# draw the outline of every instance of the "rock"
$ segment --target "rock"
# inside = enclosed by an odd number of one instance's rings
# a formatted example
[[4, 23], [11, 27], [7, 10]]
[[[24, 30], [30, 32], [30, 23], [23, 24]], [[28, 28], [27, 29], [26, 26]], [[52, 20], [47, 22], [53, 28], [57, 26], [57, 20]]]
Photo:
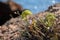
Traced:
[[[27, 17], [27, 21], [23, 20], [22, 20], [20, 16], [15, 18], [11, 18], [9, 21], [5, 22], [6, 23], [1, 26], [0, 27], [0, 38], [4, 40], [32, 40], [35, 39], [33, 40], [38, 39], [41, 40], [39, 39], [43, 40], [42, 39], [44, 40], [47, 39], [48, 40], [50, 38], [47, 38], [47, 36], [51, 37], [47, 34], [51, 34], [53, 37], [52, 33], [53, 34], [55, 33], [46, 32], [44, 31], [46, 31], [44, 27], [43, 28], [44, 25], [39, 22], [39, 18], [45, 19], [46, 14], [50, 12], [50, 13], [54, 13], [56, 15], [56, 19], [55, 23], [56, 23], [55, 27], [54, 27], [52, 28], [54, 32], [56, 32], [58, 36], [59, 33], [60, 35], [60, 4], [56, 4], [51, 6], [48, 8], [49, 9], [43, 12], [37, 13], [39, 14], [29, 15]], [[32, 23], [33, 19], [38, 21], [37, 26], [37, 27], [36, 29], [34, 25], [32, 25]], [[42, 36], [43, 33], [45, 36]], [[30, 30], [31, 27], [32, 30]], [[47, 31], [49, 31], [48, 29]], [[31, 25], [31, 26], [30, 27], [30, 25]], [[54, 29], [55, 28], [55, 31]], [[23, 35], [22, 36], [22, 34], [23, 34]], [[45, 37], [46, 36], [46, 39]], [[59, 37], [60, 37], [60, 36], [59, 35]]]

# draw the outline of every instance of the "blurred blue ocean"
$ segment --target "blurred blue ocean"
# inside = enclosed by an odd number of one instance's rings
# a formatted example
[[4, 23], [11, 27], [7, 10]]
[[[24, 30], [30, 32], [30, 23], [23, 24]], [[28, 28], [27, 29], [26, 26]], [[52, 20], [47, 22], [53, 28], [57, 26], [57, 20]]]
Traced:
[[21, 4], [24, 9], [29, 9], [34, 13], [43, 12], [41, 11], [47, 10], [47, 8], [51, 5], [56, 4], [54, 3], [59, 3], [60, 1], [60, 0], [12, 0], [19, 4]]

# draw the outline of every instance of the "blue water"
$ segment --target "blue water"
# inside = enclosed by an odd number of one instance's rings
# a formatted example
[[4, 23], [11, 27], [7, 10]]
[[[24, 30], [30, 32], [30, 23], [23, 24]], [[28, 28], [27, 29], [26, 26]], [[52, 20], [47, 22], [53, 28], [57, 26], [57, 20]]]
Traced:
[[30, 9], [34, 14], [40, 12], [41, 12], [48, 9], [49, 6], [55, 4], [55, 3], [59, 3], [60, 1], [60, 0], [12, 0], [19, 4], [21, 4], [24, 9]]

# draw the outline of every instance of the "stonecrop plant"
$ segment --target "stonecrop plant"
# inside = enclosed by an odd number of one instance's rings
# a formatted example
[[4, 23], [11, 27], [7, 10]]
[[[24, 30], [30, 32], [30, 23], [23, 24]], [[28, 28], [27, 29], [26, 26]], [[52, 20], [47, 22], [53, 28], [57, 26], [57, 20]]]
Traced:
[[52, 13], [48, 13], [45, 18], [44, 22], [47, 27], [50, 27], [54, 25], [54, 22], [56, 18], [54, 14]]
[[27, 16], [27, 15], [31, 15], [33, 13], [29, 10], [24, 10], [26, 11], [23, 11], [21, 15], [22, 19], [24, 19], [25, 20]]

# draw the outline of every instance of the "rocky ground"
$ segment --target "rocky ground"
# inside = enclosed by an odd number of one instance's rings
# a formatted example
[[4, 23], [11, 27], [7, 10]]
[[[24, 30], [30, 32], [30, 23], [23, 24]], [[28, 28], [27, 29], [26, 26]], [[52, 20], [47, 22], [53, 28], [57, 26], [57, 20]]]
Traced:
[[[27, 20], [23, 20], [19, 17], [21, 16], [15, 18], [11, 18], [11, 19], [1, 26], [0, 27], [0, 40], [60, 40], [60, 4], [59, 3], [54, 5], [53, 5], [48, 8], [49, 9], [43, 12], [38, 13], [38, 14], [27, 16]], [[56, 17], [55, 24], [52, 28], [48, 30], [49, 29], [45, 29], [47, 28], [39, 21], [39, 18], [43, 18], [44, 19], [46, 15], [46, 13], [49, 13], [47, 12], [54, 13]], [[36, 22], [37, 20], [37, 26], [33, 23]]]

